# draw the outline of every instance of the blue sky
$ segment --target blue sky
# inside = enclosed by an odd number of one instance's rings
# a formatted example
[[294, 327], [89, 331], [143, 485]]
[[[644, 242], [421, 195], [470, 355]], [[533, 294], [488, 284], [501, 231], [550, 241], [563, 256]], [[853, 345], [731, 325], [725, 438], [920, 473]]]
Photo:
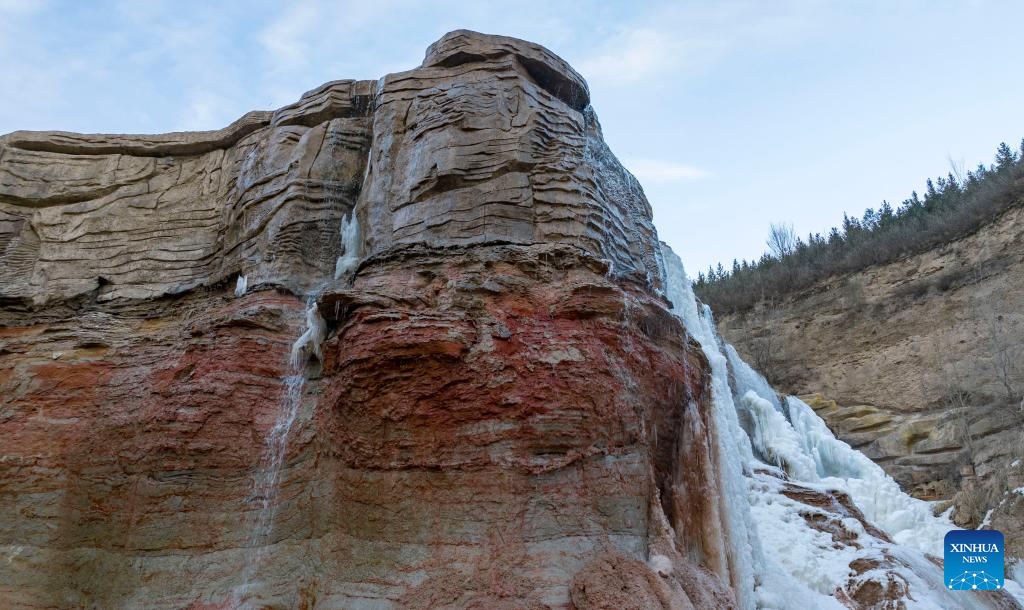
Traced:
[[87, 132], [157, 132], [221, 128], [248, 110], [278, 108], [323, 82], [340, 78], [372, 78], [418, 65], [427, 45], [451, 29], [466, 28], [539, 41], [572, 63], [590, 82], [593, 100], [611, 148], [640, 179], [652, 203], [660, 235], [678, 251], [691, 272], [716, 262], [761, 255], [770, 222], [792, 222], [801, 235], [840, 223], [844, 211], [857, 214], [885, 199], [898, 203], [928, 177], [949, 172], [951, 159], [971, 167], [990, 160], [999, 141], [1019, 144], [1024, 132], [1020, 26], [1024, 21], [1024, 3], [1009, 1], [878, 1], [566, 2], [521, 0], [498, 2], [307, 1], [231, 3], [176, 1], [73, 2], [0, 0], [0, 134], [17, 129], [58, 129]]

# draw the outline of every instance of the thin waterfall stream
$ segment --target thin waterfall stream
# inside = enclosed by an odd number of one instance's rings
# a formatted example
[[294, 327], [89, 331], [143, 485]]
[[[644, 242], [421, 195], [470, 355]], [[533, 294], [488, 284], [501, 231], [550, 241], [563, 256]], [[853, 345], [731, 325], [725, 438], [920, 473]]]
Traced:
[[326, 334], [325, 324], [318, 311], [315, 298], [310, 298], [306, 306], [304, 330], [292, 346], [289, 361], [293, 373], [283, 378], [284, 387], [276, 420], [266, 435], [258, 467], [253, 477], [253, 487], [246, 504], [258, 506], [250, 518], [252, 522], [246, 545], [248, 552], [241, 585], [235, 590], [234, 603], [241, 604], [248, 596], [251, 585], [258, 575], [274, 526], [280, 504], [281, 480], [291, 434], [303, 401], [307, 379], [305, 369], [310, 357], [321, 358], [320, 345]]
[[[271, 537], [280, 505], [281, 481], [290, 438], [301, 408], [305, 392], [307, 365], [312, 358], [322, 362], [321, 345], [326, 338], [327, 330], [326, 324], [319, 311], [316, 297], [327, 286], [328, 280], [323, 283], [307, 298], [303, 330], [292, 345], [289, 356], [289, 363], [292, 373], [284, 378], [284, 389], [276, 419], [265, 438], [258, 468], [253, 478], [253, 487], [247, 503], [258, 507], [251, 518], [252, 524], [246, 546], [248, 552], [241, 585], [236, 589], [233, 602], [242, 607], [258, 574], [268, 546], [273, 543]], [[359, 225], [354, 208], [342, 215], [338, 232], [340, 252], [335, 264], [334, 279], [338, 280], [352, 273], [359, 263]], [[329, 207], [341, 204], [337, 184], [324, 185], [324, 196]], [[247, 288], [246, 278], [239, 275], [236, 296], [244, 295]], [[329, 137], [329, 145], [332, 158], [336, 143], [334, 137]]]

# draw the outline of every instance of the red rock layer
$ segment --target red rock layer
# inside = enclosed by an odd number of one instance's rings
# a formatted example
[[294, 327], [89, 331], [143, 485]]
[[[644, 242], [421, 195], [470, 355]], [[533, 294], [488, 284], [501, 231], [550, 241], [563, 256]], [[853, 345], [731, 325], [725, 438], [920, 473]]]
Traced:
[[[0, 596], [10, 608], [116, 607], [155, 608], [259, 606], [337, 608], [606, 608], [598, 574], [618, 564], [617, 577], [663, 607], [716, 607], [732, 598], [716, 577], [683, 557], [701, 559], [702, 533], [715, 527], [680, 518], [684, 507], [699, 506], [711, 489], [685, 486], [682, 407], [691, 402], [706, 419], [705, 361], [661, 301], [646, 291], [607, 279], [604, 264], [562, 245], [438, 250], [410, 249], [365, 262], [354, 286], [329, 289], [319, 300], [331, 326], [322, 364], [310, 363], [302, 404], [289, 435], [272, 525], [264, 538], [252, 538], [258, 518], [252, 483], [266, 465], [264, 441], [283, 408], [289, 346], [301, 330], [303, 304], [294, 297], [267, 290], [232, 299], [224, 285], [178, 298], [118, 304], [81, 301], [76, 308], [7, 314], [0, 335], [0, 428], [5, 458], [0, 464]], [[655, 552], [673, 559], [661, 575], [645, 563]]]

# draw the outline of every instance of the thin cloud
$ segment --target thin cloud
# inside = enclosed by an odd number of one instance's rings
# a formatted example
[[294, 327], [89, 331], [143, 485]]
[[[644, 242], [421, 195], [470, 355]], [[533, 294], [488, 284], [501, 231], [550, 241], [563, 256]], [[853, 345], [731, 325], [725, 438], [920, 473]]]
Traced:
[[591, 83], [603, 87], [629, 87], [641, 82], [675, 78], [711, 70], [731, 54], [744, 47], [766, 48], [790, 42], [808, 30], [815, 21], [815, 5], [804, 0], [792, 0], [768, 7], [762, 3], [748, 0], [730, 2], [671, 4], [658, 6], [648, 11], [638, 13], [636, 17], [607, 34], [601, 44], [579, 58], [575, 62], [581, 74]]
[[659, 159], [634, 159], [623, 162], [625, 166], [642, 182], [673, 183], [685, 182], [703, 179], [712, 176], [711, 172], [686, 164]]
[[325, 16], [333, 19], [334, 15], [324, 16], [317, 4], [307, 2], [294, 4], [280, 14], [279, 18], [260, 33], [259, 40], [271, 59], [272, 70], [285, 71], [302, 65], [308, 61], [310, 52], [310, 41], [316, 39], [316, 32]]
[[580, 62], [578, 68], [588, 81], [601, 82], [616, 82], [622, 84], [634, 83], [672, 70], [678, 64], [684, 45], [663, 32], [646, 28], [625, 31], [615, 37], [617, 42], [609, 48]]
[[23, 15], [32, 13], [42, 8], [45, 3], [43, 0], [0, 0], [0, 14], [19, 14]]

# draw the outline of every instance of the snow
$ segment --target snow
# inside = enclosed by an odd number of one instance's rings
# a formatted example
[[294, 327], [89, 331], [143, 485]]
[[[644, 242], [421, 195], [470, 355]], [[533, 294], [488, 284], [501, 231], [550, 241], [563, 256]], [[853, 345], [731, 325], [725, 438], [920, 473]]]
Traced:
[[978, 529], [984, 529], [991, 525], [991, 519], [995, 509], [989, 509], [986, 513], [981, 523], [978, 527]]
[[[779, 567], [787, 577], [779, 583], [785, 585], [780, 599], [786, 599], [791, 582], [798, 582], [806, 588], [805, 594], [812, 593], [815, 600], [809, 607], [822, 607], [825, 598], [842, 608], [831, 596], [832, 592], [846, 581], [851, 572], [848, 564], [860, 554], [854, 547], [833, 548], [832, 535], [809, 527], [801, 512], [810, 512], [808, 506], [789, 498], [781, 493], [782, 481], [769, 475], [756, 475], [751, 478], [749, 499], [759, 534], [764, 548], [772, 549], [772, 558], [779, 563]], [[786, 608], [792, 607], [775, 602], [772, 607]]]
[[1008, 566], [1008, 572], [1005, 576], [1004, 581], [1004, 590], [1015, 598], [1017, 602], [1024, 606], [1024, 576], [1024, 560], [1019, 559]]
[[656, 554], [651, 556], [648, 562], [648, 566], [657, 573], [662, 576], [665, 577], [672, 574], [674, 569], [671, 559], [664, 555]]
[[[717, 335], [710, 309], [698, 304], [679, 258], [667, 247], [664, 256], [667, 298], [693, 338], [699, 342], [711, 366], [711, 395], [723, 497], [721, 501], [730, 550], [733, 587], [739, 591], [742, 608], [843, 608], [831, 594], [854, 576], [848, 564], [856, 557], [894, 555], [898, 561], [856, 576], [859, 581], [878, 579], [883, 585], [894, 571], [908, 583], [914, 599], [907, 599], [908, 608], [974, 607], [975, 600], [952, 596], [945, 588], [941, 571], [924, 554], [941, 557], [943, 537], [955, 527], [947, 512], [935, 517], [932, 504], [909, 496], [876, 463], [834, 436], [822, 419], [801, 399], [789, 395], [783, 401], [763, 378]], [[896, 546], [869, 535], [857, 519], [843, 518], [841, 526], [857, 536], [862, 548], [835, 544], [831, 535], [809, 527], [803, 515], [818, 510], [783, 495], [779, 469], [800, 485], [827, 493], [846, 492], [868, 521], [889, 534]]]

